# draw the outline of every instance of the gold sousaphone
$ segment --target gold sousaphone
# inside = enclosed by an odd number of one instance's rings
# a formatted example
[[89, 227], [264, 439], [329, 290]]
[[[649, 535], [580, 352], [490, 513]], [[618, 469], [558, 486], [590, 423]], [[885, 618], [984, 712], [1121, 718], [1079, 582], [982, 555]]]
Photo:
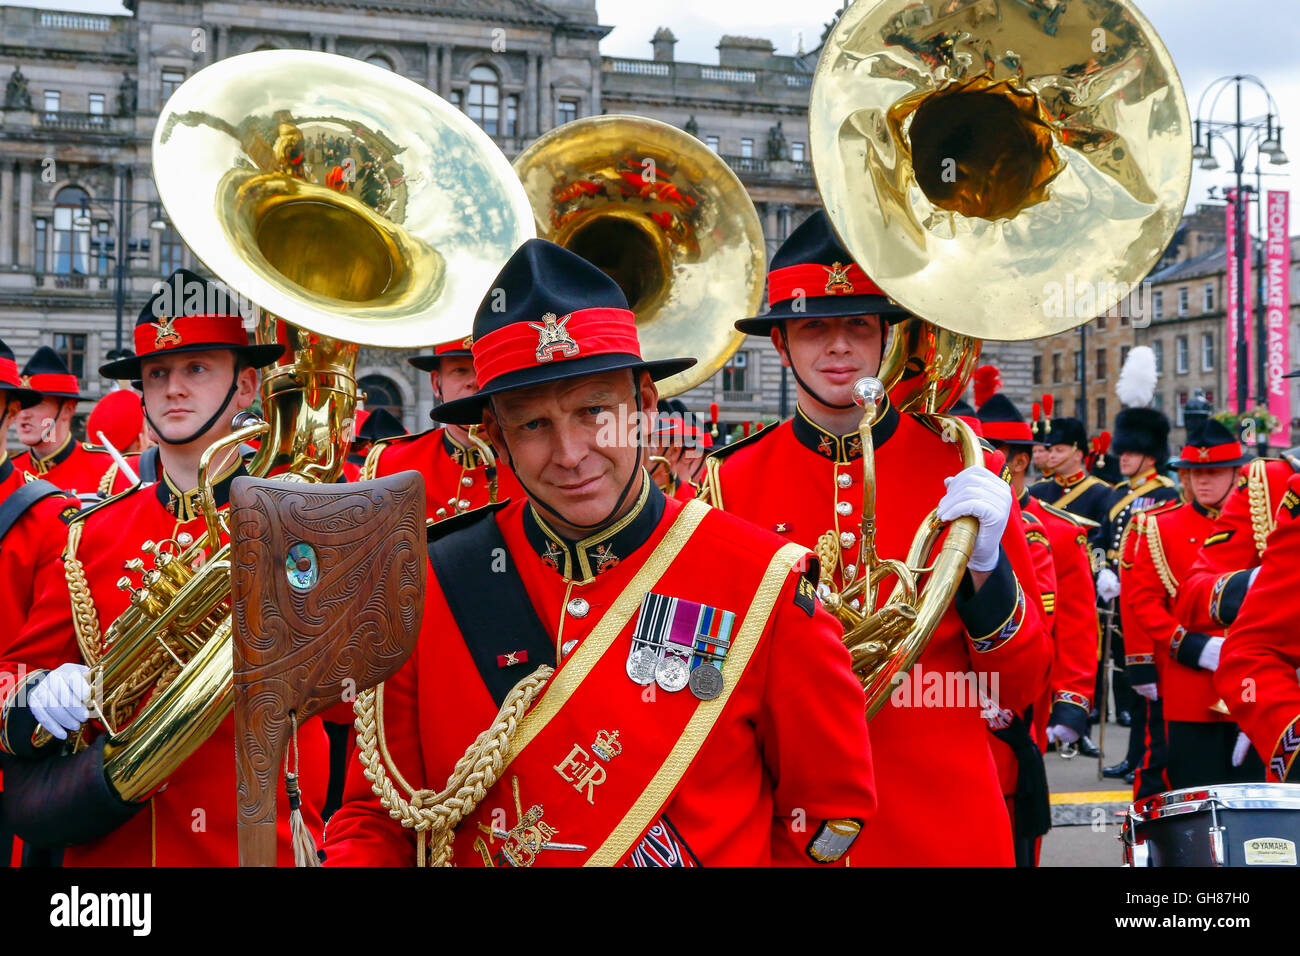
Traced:
[[[262, 421], [247, 422], [226, 444], [262, 438], [249, 473], [290, 481], [333, 482], [339, 476], [352, 431], [358, 346], [418, 348], [465, 336], [483, 294], [512, 252], [533, 233], [531, 209], [516, 177], [494, 142], [459, 110], [422, 87], [388, 71], [342, 56], [302, 51], [264, 51], [228, 58], [202, 70], [173, 93], [159, 117], [153, 141], [154, 177], [162, 202], [187, 245], [211, 272], [257, 307], [257, 341], [289, 343], [285, 359], [262, 375]], [[208, 507], [208, 532], [186, 549], [173, 541], [145, 546], [156, 558], [141, 587], [124, 578], [133, 604], [103, 635], [108, 648], [100, 655], [97, 622], [79, 622], [79, 636], [97, 687], [97, 714], [108, 727], [103, 774], [123, 802], [138, 801], [159, 786], [231, 713], [232, 685], [229, 548], [218, 537], [227, 519]], [[210, 499], [209, 453], [203, 463], [204, 494]]]
[[[860, 431], [869, 449], [870, 423], [887, 386], [900, 407], [933, 413], [949, 407], [966, 387], [980, 339], [1025, 340], [1067, 331], [1117, 306], [1149, 273], [1180, 222], [1190, 182], [1191, 129], [1184, 93], [1169, 53], [1130, 0], [1015, 0], [856, 0], [842, 15], [827, 37], [814, 78], [810, 109], [810, 144], [816, 179], [828, 216], [852, 256], [888, 295], [915, 315], [896, 330], [879, 382], [857, 389], [866, 410]], [[880, 708], [900, 675], [918, 659], [963, 576], [976, 528], [973, 518], [952, 523], [937, 558], [929, 556], [940, 527], [932, 514], [919, 530], [906, 561], [883, 561], [874, 554], [874, 488], [868, 455], [856, 580], [827, 601], [846, 626], [845, 640], [867, 692], [869, 715]], [[974, 434], [956, 418], [935, 415], [931, 424], [958, 443], [967, 466], [983, 461]], [[1061, 288], [1091, 288], [1093, 306], [1080, 315], [1058, 308]], [[876, 610], [876, 587], [891, 573], [898, 581], [885, 605]], [[823, 558], [852, 564], [853, 555], [827, 554]]]
[[648, 359], [693, 355], [696, 365], [657, 384], [661, 397], [675, 396], [708, 380], [724, 366], [745, 338], [732, 323], [758, 311], [765, 281], [764, 239], [760, 220], [747, 191], [726, 163], [696, 137], [654, 119], [614, 114], [575, 120], [546, 133], [516, 158], [514, 165], [536, 216], [537, 234], [582, 256], [610, 275], [621, 286], [636, 317], [643, 354]]

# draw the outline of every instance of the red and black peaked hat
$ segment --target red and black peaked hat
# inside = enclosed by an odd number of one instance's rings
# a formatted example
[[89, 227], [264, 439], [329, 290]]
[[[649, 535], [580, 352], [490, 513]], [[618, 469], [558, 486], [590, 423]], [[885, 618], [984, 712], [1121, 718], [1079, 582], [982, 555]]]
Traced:
[[466, 336], [460, 339], [437, 345], [432, 354], [420, 354], [408, 358], [408, 363], [418, 369], [427, 372], [432, 372], [438, 369], [443, 358], [456, 357], [472, 357], [472, 336]]
[[1030, 447], [1043, 443], [1035, 438], [1029, 425], [1015, 406], [1002, 392], [995, 392], [979, 405], [976, 416], [982, 424], [983, 436], [992, 443]]
[[18, 399], [21, 408], [29, 408], [41, 402], [41, 393], [22, 384], [13, 351], [0, 339], [0, 389], [6, 393], [4, 401]]
[[[695, 358], [645, 360], [641, 355], [634, 317], [620, 288], [608, 275], [580, 256], [546, 240], [529, 239], [517, 249], [499, 273], [481, 303], [474, 320], [472, 353], [479, 392], [441, 405], [430, 414], [438, 421], [461, 425], [479, 424], [487, 400], [495, 394], [560, 380], [621, 369], [645, 369], [656, 381], [694, 366]], [[502, 301], [506, 307], [501, 311], [494, 310]]]
[[139, 314], [134, 331], [135, 356], [124, 357], [102, 365], [99, 370], [101, 375], [115, 379], [142, 379], [141, 358], [151, 355], [225, 349], [244, 354], [255, 368], [271, 364], [284, 353], [285, 346], [278, 344], [250, 344], [236, 294], [220, 283], [210, 281], [189, 270], [180, 269], [156, 286], [152, 295]]
[[1174, 469], [1192, 469], [1237, 467], [1250, 463], [1251, 457], [1244, 454], [1242, 445], [1229, 429], [1213, 418], [1208, 418], [1189, 432], [1187, 444], [1182, 449], [1180, 458], [1169, 463]]
[[747, 334], [767, 335], [776, 323], [785, 319], [827, 318], [877, 314], [886, 322], [895, 322], [911, 314], [900, 305], [890, 300], [880, 288], [854, 261], [834, 231], [823, 210], [817, 209], [793, 231], [773, 257], [768, 274], [769, 311], [762, 316], [740, 319], [734, 327]]
[[61, 356], [48, 346], [40, 346], [22, 369], [21, 382], [27, 387], [39, 393], [43, 398], [47, 397], [65, 399], [76, 401], [93, 401], [92, 396], [82, 394], [78, 380], [71, 372]]

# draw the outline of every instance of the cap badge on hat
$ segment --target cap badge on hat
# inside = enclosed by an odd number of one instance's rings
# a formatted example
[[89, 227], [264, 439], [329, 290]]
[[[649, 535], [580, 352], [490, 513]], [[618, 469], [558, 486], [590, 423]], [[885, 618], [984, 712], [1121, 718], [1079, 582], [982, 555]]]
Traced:
[[1199, 460], [1204, 461], [1210, 460], [1211, 450], [1209, 447], [1202, 447], [1197, 449]]
[[830, 267], [825, 267], [828, 276], [824, 292], [829, 295], [852, 294], [854, 290], [853, 284], [847, 273], [849, 266], [836, 261]]
[[161, 349], [182, 344], [182, 338], [180, 334], [174, 327], [175, 317], [164, 317], [158, 322], [151, 323], [157, 330], [154, 344], [156, 348]]
[[467, 335], [461, 342], [461, 346], [466, 349], [470, 349], [473, 344], [473, 339], [472, 335]]
[[25, 375], [20, 377], [20, 385], [25, 388], [29, 388], [31, 384], [31, 376]]
[[550, 362], [558, 352], [563, 359], [579, 354], [579, 346], [568, 333], [565, 327], [571, 316], [570, 314], [559, 320], [554, 313], [546, 313], [543, 317], [543, 325], [531, 322], [527, 324], [539, 332], [539, 339], [536, 351], [536, 360], [540, 363]]

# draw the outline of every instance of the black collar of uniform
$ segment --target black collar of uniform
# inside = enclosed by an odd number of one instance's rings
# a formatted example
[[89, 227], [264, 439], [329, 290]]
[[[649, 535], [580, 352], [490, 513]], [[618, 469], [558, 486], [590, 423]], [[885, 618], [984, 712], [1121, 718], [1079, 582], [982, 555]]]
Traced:
[[[796, 406], [796, 413], [792, 420], [793, 434], [799, 442], [814, 452], [839, 464], [846, 464], [862, 457], [861, 438], [856, 430], [844, 435], [837, 435], [815, 424], [804, 412], [801, 407]], [[899, 414], [886, 395], [883, 412], [872, 426], [873, 447], [877, 449], [884, 445], [897, 429]]]
[[1190, 503], [1193, 509], [1198, 513], [1214, 521], [1218, 520], [1220, 513], [1220, 509], [1206, 507], [1193, 497], [1190, 497]]
[[1030, 495], [1027, 485], [1018, 500], [1018, 504], [1022, 511], [1026, 510], [1030, 501]]
[[647, 542], [662, 518], [665, 507], [665, 495], [642, 469], [642, 490], [630, 512], [605, 528], [578, 541], [571, 541], [560, 535], [548, 525], [531, 504], [524, 510], [523, 523], [526, 538], [543, 562], [567, 580], [587, 581], [612, 568]]
[[483, 464], [481, 453], [478, 449], [464, 446], [451, 437], [450, 428], [443, 428], [443, 446], [445, 451], [457, 464], [471, 469], [479, 467]]
[[44, 474], [53, 467], [62, 463], [71, 455], [75, 445], [70, 433], [61, 446], [52, 454], [43, 458], [37, 456], [34, 450], [30, 450], [29, 456], [37, 474]]
[[15, 466], [6, 454], [3, 458], [0, 458], [0, 486], [7, 482], [15, 470]]
[[[180, 490], [173, 484], [169, 475], [164, 472], [155, 486], [155, 494], [161, 505], [181, 523], [192, 521], [202, 516], [202, 497], [199, 489]], [[247, 474], [242, 458], [236, 456], [232, 465], [213, 483], [214, 498], [219, 509], [229, 505], [230, 489], [234, 479]]]

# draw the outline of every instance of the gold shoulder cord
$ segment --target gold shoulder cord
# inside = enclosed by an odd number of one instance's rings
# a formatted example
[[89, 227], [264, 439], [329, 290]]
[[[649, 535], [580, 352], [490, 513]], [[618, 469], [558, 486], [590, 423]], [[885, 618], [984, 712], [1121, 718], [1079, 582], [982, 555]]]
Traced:
[[367, 454], [359, 475], [359, 480], [371, 480], [374, 478], [380, 455], [388, 445], [384, 442], [374, 444]]
[[99, 494], [107, 496], [111, 494], [111, 490], [119, 470], [118, 463], [113, 462], [102, 477], [97, 490]]
[[102, 637], [97, 614], [86, 579], [83, 565], [76, 556], [85, 523], [76, 519], [69, 528], [67, 547], [64, 554], [65, 578], [69, 593], [76, 637], [85, 664], [92, 667], [99, 661], [102, 651]]
[[1247, 484], [1252, 530], [1258, 555], [1262, 558], [1266, 548], [1267, 539], [1275, 525], [1269, 498], [1266, 470], [1267, 464], [1266, 460], [1257, 458], [1249, 464]]
[[442, 791], [414, 790], [398, 771], [387, 748], [383, 725], [383, 684], [360, 694], [355, 704], [358, 755], [373, 790], [391, 817], [416, 832], [416, 866], [450, 867], [453, 853], [452, 840], [456, 826], [477, 807], [497, 780], [521, 720], [554, 671], [545, 664], [515, 685], [504, 701], [493, 724], [479, 735], [455, 766]]
[[705, 459], [706, 477], [696, 497], [704, 501], [713, 507], [724, 511], [723, 506], [719, 472], [722, 463], [718, 459], [711, 456]]
[[1157, 521], [1153, 517], [1146, 520], [1143, 529], [1156, 572], [1171, 599], [1177, 595], [1178, 583], [1174, 577], [1163, 550]]

